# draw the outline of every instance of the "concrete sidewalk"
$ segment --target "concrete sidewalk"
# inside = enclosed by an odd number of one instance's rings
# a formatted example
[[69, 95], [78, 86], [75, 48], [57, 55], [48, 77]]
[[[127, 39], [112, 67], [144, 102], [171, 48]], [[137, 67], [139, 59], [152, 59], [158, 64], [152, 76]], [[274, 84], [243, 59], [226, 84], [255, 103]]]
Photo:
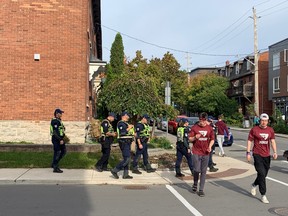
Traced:
[[[175, 171], [165, 170], [158, 170], [154, 173], [146, 173], [144, 170], [141, 175], [137, 175], [130, 172], [130, 174], [135, 178], [131, 179], [122, 179], [122, 172], [119, 173], [120, 178], [118, 179], [113, 178], [111, 172], [97, 172], [96, 170], [72, 169], [63, 169], [64, 173], [53, 173], [52, 169], [33, 168], [29, 169], [0, 169], [0, 184], [73, 184], [88, 184], [107, 185], [105, 184], [114, 185], [152, 185], [175, 184], [186, 182], [190, 183], [194, 182], [189, 170], [183, 170], [183, 173], [187, 175], [182, 178], [175, 178]], [[217, 164], [219, 171], [214, 173], [207, 172], [207, 181], [213, 181], [221, 179], [229, 180], [230, 179], [242, 178], [251, 175], [255, 173], [254, 169], [251, 164], [228, 157], [220, 157], [215, 155], [214, 160]]]

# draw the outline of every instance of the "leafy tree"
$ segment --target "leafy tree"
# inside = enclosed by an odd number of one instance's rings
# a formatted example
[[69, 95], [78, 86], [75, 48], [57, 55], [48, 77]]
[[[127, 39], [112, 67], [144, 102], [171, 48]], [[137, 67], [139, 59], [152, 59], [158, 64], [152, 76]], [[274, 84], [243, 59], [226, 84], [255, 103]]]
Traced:
[[225, 115], [230, 115], [237, 110], [237, 105], [234, 101], [229, 99], [226, 94], [226, 91], [229, 85], [228, 81], [226, 78], [219, 76], [215, 74], [205, 74], [196, 77], [191, 80], [191, 84], [188, 95], [188, 107], [190, 111], [195, 112], [206, 112], [215, 115], [225, 113]]
[[124, 48], [121, 34], [119, 33], [117, 33], [115, 37], [115, 39], [112, 45], [110, 55], [110, 63], [108, 68], [107, 66], [107, 82], [109, 82], [115, 78], [116, 78], [122, 74], [123, 74], [124, 70]]

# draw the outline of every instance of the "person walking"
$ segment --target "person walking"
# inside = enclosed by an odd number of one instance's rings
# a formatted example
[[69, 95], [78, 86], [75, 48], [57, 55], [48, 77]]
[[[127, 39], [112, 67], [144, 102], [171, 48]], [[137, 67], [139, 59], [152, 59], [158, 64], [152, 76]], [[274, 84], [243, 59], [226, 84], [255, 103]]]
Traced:
[[132, 173], [138, 174], [142, 174], [143, 173], [139, 171], [138, 166], [138, 161], [140, 156], [143, 155], [143, 162], [145, 169], [148, 173], [154, 172], [157, 170], [152, 168], [148, 160], [148, 143], [150, 136], [150, 128], [148, 124], [149, 119], [150, 119], [149, 115], [145, 114], [141, 117], [141, 119], [136, 125], [136, 153], [133, 160], [132, 169]]
[[122, 152], [122, 154], [123, 160], [119, 163], [117, 164], [115, 168], [111, 170], [112, 175], [117, 179], [119, 179], [118, 172], [122, 169], [124, 170], [123, 175], [123, 179], [132, 179], [133, 177], [128, 174], [129, 165], [130, 161], [130, 155], [131, 145], [134, 135], [134, 126], [130, 124], [128, 124], [129, 118], [130, 118], [128, 112], [123, 112], [121, 115], [121, 120], [118, 122], [117, 127], [118, 140], [119, 146]]
[[53, 151], [54, 149], [53, 159], [51, 167], [53, 168], [53, 172], [56, 173], [63, 173], [63, 169], [62, 171], [59, 167], [59, 164], [60, 160], [64, 157], [66, 153], [65, 138], [65, 128], [63, 123], [61, 119], [62, 115], [64, 112], [64, 111], [58, 108], [59, 109], [55, 109], [54, 113], [54, 117], [51, 121], [50, 126], [50, 133], [52, 137]]
[[261, 196], [261, 201], [267, 204], [269, 202], [266, 196], [266, 177], [270, 168], [271, 157], [270, 156], [270, 145], [273, 150], [273, 159], [276, 160], [278, 156], [277, 153], [277, 149], [275, 139], [275, 134], [273, 128], [268, 126], [269, 116], [265, 113], [260, 114], [260, 122], [259, 126], [255, 126], [251, 129], [248, 137], [247, 146], [247, 152], [246, 156], [249, 163], [251, 159], [251, 153], [252, 141], [254, 145], [252, 149], [254, 162], [254, 166], [257, 173], [257, 177], [252, 184], [251, 189], [251, 194], [255, 197], [257, 192], [256, 190], [258, 185]]
[[207, 124], [207, 120], [208, 116], [207, 113], [204, 112], [199, 114], [199, 121], [197, 124], [193, 125], [190, 131], [189, 136], [189, 141], [193, 143], [192, 150], [193, 155], [192, 156], [194, 171], [193, 175], [194, 179], [194, 183], [192, 187], [192, 192], [195, 193], [197, 192], [198, 183], [199, 177], [200, 175], [200, 187], [198, 193], [200, 197], [205, 197], [204, 188], [206, 177], [207, 169], [209, 158], [209, 154], [211, 151], [212, 146], [214, 142], [214, 133], [210, 125]]
[[[219, 169], [213, 166], [216, 166], [216, 163], [213, 162], [213, 156], [214, 152], [213, 152], [215, 149], [215, 140], [214, 140], [211, 151], [209, 154], [209, 160], [208, 165], [210, 173], [211, 172], [217, 172]], [[215, 139], [216, 139], [216, 127], [213, 123], [213, 121], [210, 117], [208, 120], [208, 123], [207, 124], [211, 126], [213, 130]]]
[[100, 140], [102, 156], [95, 165], [96, 170], [100, 172], [105, 171], [109, 171], [108, 168], [107, 168], [110, 155], [111, 147], [112, 142], [113, 144], [114, 137], [118, 136], [117, 135], [117, 133], [115, 132], [111, 123], [116, 119], [116, 117], [115, 113], [111, 112], [110, 112], [105, 120], [102, 121], [101, 126], [101, 135]]
[[178, 126], [177, 133], [176, 152], [177, 159], [175, 165], [176, 177], [184, 177], [185, 175], [181, 173], [181, 168], [180, 168], [182, 161], [183, 156], [185, 156], [186, 159], [190, 170], [192, 175], [193, 175], [193, 165], [191, 151], [189, 144], [189, 140], [188, 136], [189, 130], [188, 126], [189, 124], [188, 119], [183, 118], [179, 121]]
[[227, 155], [225, 154], [223, 146], [224, 140], [224, 134], [226, 133], [227, 137], [228, 135], [228, 140], [230, 139], [229, 135], [229, 131], [226, 125], [223, 121], [223, 115], [219, 115], [218, 118], [218, 120], [215, 124], [215, 125], [217, 128], [217, 140], [219, 148], [219, 156], [223, 157]]

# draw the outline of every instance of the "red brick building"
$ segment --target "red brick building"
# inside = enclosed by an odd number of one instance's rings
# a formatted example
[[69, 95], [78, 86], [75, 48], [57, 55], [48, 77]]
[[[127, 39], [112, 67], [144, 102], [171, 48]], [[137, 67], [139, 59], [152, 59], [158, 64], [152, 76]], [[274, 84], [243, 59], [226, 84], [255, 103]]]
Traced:
[[41, 0], [37, 1], [27, 0], [2, 0], [1, 4], [0, 17], [0, 58], [1, 62], [0, 77], [0, 126], [9, 130], [0, 132], [0, 141], [14, 141], [49, 142], [50, 137], [48, 133], [49, 123], [55, 108], [59, 107], [65, 111], [63, 119], [66, 124], [67, 132], [71, 137], [72, 142], [84, 142], [85, 134], [85, 126], [92, 113], [91, 108], [91, 89], [89, 79], [89, 67], [90, 59], [98, 59], [100, 63], [102, 58], [101, 37], [101, 29], [100, 0]]

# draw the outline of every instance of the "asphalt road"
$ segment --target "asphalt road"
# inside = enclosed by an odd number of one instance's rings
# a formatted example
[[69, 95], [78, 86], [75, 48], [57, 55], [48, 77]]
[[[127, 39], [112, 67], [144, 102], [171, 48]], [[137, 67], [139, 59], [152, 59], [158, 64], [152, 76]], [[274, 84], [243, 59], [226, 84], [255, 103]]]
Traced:
[[[0, 216], [12, 216], [16, 215], [43, 216], [57, 215], [94, 216], [127, 216], [131, 215], [160, 216], [191, 215], [220, 216], [238, 216], [251, 215], [255, 216], [288, 215], [288, 201], [287, 197], [288, 189], [288, 164], [281, 156], [278, 160], [272, 161], [270, 171], [267, 180], [267, 194], [270, 204], [264, 204], [259, 201], [260, 196], [259, 191], [256, 197], [250, 196], [250, 186], [256, 175], [249, 176], [244, 178], [231, 180], [227, 181], [214, 179], [208, 181], [205, 186], [206, 197], [202, 198], [197, 195], [191, 193], [191, 185], [184, 182], [178, 185], [138, 186], [134, 185], [126, 186], [104, 185], [8, 185], [0, 185]], [[245, 162], [245, 148], [248, 131], [243, 132], [233, 131], [235, 142], [232, 147], [225, 147], [227, 155]], [[287, 145], [286, 139], [277, 137], [278, 151], [281, 155], [281, 150], [285, 150]], [[273, 210], [277, 211], [279, 214], [272, 214]], [[250, 169], [254, 169], [252, 165]]]

